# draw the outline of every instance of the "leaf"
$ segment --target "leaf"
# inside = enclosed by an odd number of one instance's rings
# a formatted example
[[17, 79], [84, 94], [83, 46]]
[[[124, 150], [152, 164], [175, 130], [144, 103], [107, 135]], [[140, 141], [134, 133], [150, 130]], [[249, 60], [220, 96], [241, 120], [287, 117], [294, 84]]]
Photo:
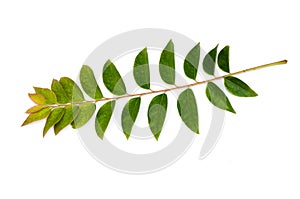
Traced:
[[126, 94], [126, 88], [124, 83], [118, 71], [113, 63], [109, 60], [105, 63], [103, 70], [103, 80], [106, 87], [110, 92], [116, 95], [122, 95]]
[[63, 129], [73, 122], [77, 115], [78, 115], [79, 111], [79, 107], [77, 106], [69, 106], [65, 107], [65, 112], [63, 116], [59, 122], [54, 125], [54, 132], [56, 136], [62, 129]]
[[65, 110], [64, 108], [56, 108], [52, 110], [47, 119], [43, 130], [43, 137], [45, 136], [49, 129], [53, 126], [58, 122], [59, 122], [62, 117], [63, 117]]
[[218, 45], [213, 49], [204, 57], [203, 64], [203, 68], [206, 73], [210, 75], [214, 75], [215, 69], [215, 64], [217, 52]]
[[55, 93], [57, 100], [57, 102], [61, 104], [65, 104], [69, 102], [67, 95], [61, 84], [60, 84], [58, 80], [54, 79], [53, 78], [51, 86], [51, 90]]
[[232, 76], [229, 76], [224, 78], [224, 82], [225, 88], [232, 94], [241, 97], [253, 97], [257, 96], [257, 93], [250, 88], [246, 83], [241, 80], [237, 78]]
[[139, 111], [141, 99], [140, 97], [136, 97], [129, 100], [126, 104], [123, 109], [121, 118], [122, 122], [122, 128], [125, 135], [127, 139], [129, 139], [134, 122], [135, 122]]
[[143, 50], [139, 52], [135, 59], [133, 71], [134, 78], [137, 84], [142, 88], [146, 89], [150, 89], [150, 73], [149, 68], [148, 57], [147, 48], [144, 48]]
[[62, 86], [66, 93], [66, 95], [68, 98], [68, 102], [80, 102], [84, 100], [84, 98], [83, 94], [77, 84], [71, 79], [67, 77], [63, 77], [61, 78], [60, 78], [59, 82]]
[[34, 106], [28, 109], [25, 113], [29, 113], [28, 114], [40, 111], [42, 109], [46, 107], [42, 105], [37, 105], [35, 106]]
[[47, 104], [46, 100], [44, 96], [40, 94], [28, 94], [29, 98], [35, 103], [39, 105], [45, 105]]
[[106, 103], [101, 107], [100, 108], [96, 116], [95, 125], [96, 132], [98, 136], [102, 139], [104, 138], [104, 134], [106, 130], [112, 115], [115, 105], [115, 101], [110, 101]]
[[150, 104], [148, 108], [148, 122], [151, 130], [156, 140], [158, 140], [159, 137], [165, 120], [167, 108], [167, 102], [168, 104], [167, 95], [164, 93], [154, 97], [150, 103]]
[[49, 89], [45, 88], [34, 87], [34, 91], [35, 89], [36, 94], [40, 94], [41, 95], [45, 98], [46, 102], [46, 104], [56, 104], [57, 102], [56, 96], [55, 96], [54, 92]]
[[219, 68], [225, 72], [230, 73], [229, 64], [229, 46], [226, 46], [219, 52], [218, 57], [218, 64]]
[[191, 89], [187, 89], [181, 93], [178, 98], [177, 103], [177, 107], [179, 114], [186, 125], [189, 128], [194, 132], [198, 134], [199, 134], [199, 127], [198, 112], [197, 103], [193, 92]]
[[172, 41], [173, 40], [170, 40], [162, 52], [160, 58], [159, 65], [159, 69], [160, 75], [163, 81], [169, 84], [174, 85], [175, 83], [175, 62], [174, 49], [174, 45]]
[[231, 105], [229, 100], [224, 93], [215, 83], [211, 82], [210, 81], [207, 85], [206, 90], [206, 95], [208, 99], [212, 104], [221, 109], [226, 110], [233, 113], [236, 113], [232, 106]]
[[200, 43], [197, 43], [195, 47], [194, 46], [186, 56], [185, 60], [184, 61], [184, 71], [187, 77], [189, 77], [191, 79], [195, 80], [197, 75], [198, 68], [200, 56]]
[[45, 118], [50, 114], [51, 110], [48, 106], [47, 108], [45, 108], [37, 112], [30, 114], [27, 118], [23, 123], [22, 126], [24, 126], [33, 122], [44, 119]]
[[94, 103], [90, 102], [86, 102], [84, 103], [79, 105], [79, 112], [77, 116], [72, 123], [72, 127], [75, 129], [77, 129], [81, 127], [88, 122], [94, 113], [96, 108], [96, 105]]
[[101, 91], [98, 85], [93, 72], [91, 68], [89, 66], [85, 65], [83, 65], [80, 72], [80, 81], [83, 89], [87, 94], [88, 95], [92, 98], [98, 100], [102, 98], [103, 98], [102, 92]]

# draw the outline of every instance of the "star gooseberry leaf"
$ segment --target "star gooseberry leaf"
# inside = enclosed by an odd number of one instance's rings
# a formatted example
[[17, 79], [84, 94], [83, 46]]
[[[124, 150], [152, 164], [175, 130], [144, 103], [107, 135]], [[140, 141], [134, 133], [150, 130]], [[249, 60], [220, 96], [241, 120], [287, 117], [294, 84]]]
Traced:
[[219, 52], [218, 57], [218, 64], [219, 68], [225, 72], [229, 73], [230, 72], [229, 65], [229, 46], [226, 46]]
[[214, 75], [215, 69], [215, 64], [217, 52], [218, 44], [215, 48], [208, 52], [208, 54], [204, 57], [203, 64], [203, 69], [206, 73], [210, 75]]
[[103, 70], [102, 77], [103, 75], [103, 81], [107, 89], [112, 93], [116, 95], [122, 95], [126, 94], [126, 88], [124, 83], [115, 65], [109, 60], [105, 63]]
[[146, 89], [150, 89], [150, 74], [149, 65], [147, 48], [144, 48], [143, 50], [139, 52], [139, 53], [136, 57], [134, 63], [133, 72], [134, 78], [137, 84], [142, 88]]
[[168, 102], [167, 95], [164, 93], [154, 97], [151, 101], [148, 108], [148, 122], [151, 130], [156, 140], [158, 140], [159, 137], [162, 130], [163, 125], [165, 120], [167, 110], [167, 106]]
[[55, 93], [49, 89], [45, 88], [34, 87], [34, 89], [36, 93], [36, 94], [40, 94], [41, 95], [45, 98], [46, 102], [46, 104], [55, 104], [57, 103], [57, 99]]
[[199, 134], [199, 129], [198, 112], [197, 103], [193, 92], [191, 89], [187, 89], [181, 93], [178, 98], [177, 103], [177, 107], [179, 114], [183, 121], [186, 125], [189, 128], [194, 132], [198, 134]]
[[54, 132], [56, 136], [62, 129], [63, 129], [73, 122], [74, 120], [77, 116], [79, 112], [79, 106], [72, 106], [70, 105], [65, 108], [65, 112], [63, 116], [62, 117], [59, 122], [57, 122], [54, 126]]
[[43, 109], [44, 108], [46, 107], [42, 105], [37, 105], [35, 106], [34, 106], [28, 109], [25, 113], [29, 113], [28, 114], [37, 112]]
[[80, 104], [79, 107], [79, 112], [77, 116], [72, 123], [72, 127], [75, 129], [77, 129], [81, 127], [87, 123], [90, 119], [94, 113], [96, 109], [96, 105], [94, 103], [90, 102], [85, 102], [87, 103]]
[[24, 126], [33, 122], [44, 119], [45, 118], [50, 114], [51, 110], [52, 109], [48, 107], [46, 108], [45, 108], [37, 112], [31, 113], [26, 119], [23, 123], [22, 126]]
[[55, 93], [57, 100], [58, 103], [63, 104], [68, 103], [69, 101], [66, 93], [61, 84], [58, 80], [54, 79], [53, 80], [51, 86], [51, 90]]
[[104, 138], [104, 134], [106, 130], [112, 115], [115, 105], [115, 101], [110, 101], [101, 106], [96, 116], [95, 125], [96, 132], [98, 136], [102, 139]]
[[195, 80], [197, 75], [198, 68], [200, 56], [200, 43], [197, 43], [195, 47], [192, 48], [186, 56], [185, 60], [184, 61], [184, 71], [187, 77], [189, 77], [191, 79]]
[[232, 76], [229, 76], [224, 78], [224, 82], [225, 88], [232, 94], [241, 97], [256, 97], [257, 95], [257, 93], [250, 88], [246, 83], [241, 80], [237, 78]]
[[44, 96], [40, 94], [31, 94], [29, 93], [28, 95], [31, 100], [35, 103], [39, 105], [46, 105], [47, 103], [47, 102]]
[[122, 113], [122, 117], [121, 115], [123, 133], [124, 133], [127, 139], [129, 139], [134, 123], [135, 122], [139, 111], [141, 99], [140, 97], [136, 97], [129, 100], [124, 107]]
[[83, 89], [86, 93], [88, 95], [92, 98], [98, 100], [102, 98], [103, 98], [102, 92], [101, 91], [99, 87], [95, 78], [94, 73], [90, 67], [86, 65], [83, 65], [80, 72], [80, 82]]
[[208, 99], [212, 104], [221, 109], [226, 110], [233, 113], [236, 113], [232, 106], [229, 100], [225, 94], [215, 83], [211, 82], [210, 81], [207, 85], [206, 90], [206, 95]]
[[163, 50], [160, 57], [159, 66], [159, 70], [162, 80], [168, 84], [174, 85], [175, 83], [175, 62], [174, 49], [174, 45], [172, 41], [171, 39]]
[[60, 78], [59, 82], [63, 88], [66, 93], [67, 99], [68, 97], [68, 102], [80, 102], [84, 100], [84, 97], [82, 92], [76, 83], [71, 79], [67, 77], [63, 77], [61, 78]]
[[56, 108], [52, 110], [47, 119], [43, 130], [43, 137], [44, 137], [50, 128], [60, 121], [60, 120], [63, 116], [65, 111], [65, 108]]

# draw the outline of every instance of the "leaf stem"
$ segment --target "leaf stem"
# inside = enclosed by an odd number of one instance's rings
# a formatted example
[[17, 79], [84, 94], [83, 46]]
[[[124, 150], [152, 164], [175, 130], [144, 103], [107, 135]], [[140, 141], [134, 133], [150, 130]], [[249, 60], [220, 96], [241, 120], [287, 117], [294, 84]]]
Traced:
[[95, 103], [103, 101], [116, 100], [124, 98], [137, 97], [153, 94], [158, 93], [165, 93], [173, 90], [187, 88], [206, 83], [215, 81], [230, 76], [236, 75], [255, 70], [273, 66], [286, 64], [288, 60], [281, 60], [283, 61], [279, 61], [262, 65], [257, 66], [242, 70], [236, 72], [230, 73], [220, 76], [215, 77], [210, 79], [201, 81], [185, 85], [176, 85], [175, 87], [159, 90], [152, 90], [147, 92], [135, 94], [129, 94], [113, 97], [105, 97], [98, 100], [94, 100], [78, 102], [56, 105], [50, 107], [59, 107], [73, 105], [77, 105], [89, 102]]

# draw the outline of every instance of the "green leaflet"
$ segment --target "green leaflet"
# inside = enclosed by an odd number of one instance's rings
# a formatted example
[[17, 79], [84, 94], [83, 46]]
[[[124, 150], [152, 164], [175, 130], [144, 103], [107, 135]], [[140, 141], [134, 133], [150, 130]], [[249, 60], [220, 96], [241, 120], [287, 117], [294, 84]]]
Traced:
[[246, 83], [241, 80], [237, 78], [232, 76], [229, 76], [224, 78], [224, 84], [227, 90], [234, 95], [241, 97], [253, 97], [257, 96], [257, 93], [250, 88]]
[[65, 110], [64, 108], [56, 108], [52, 110], [47, 119], [43, 130], [43, 137], [45, 136], [49, 129], [53, 126], [58, 122], [59, 122], [62, 117], [63, 117]]
[[80, 102], [84, 100], [84, 98], [83, 94], [77, 84], [71, 79], [67, 77], [63, 77], [61, 78], [60, 78], [59, 82], [65, 91], [68, 98], [68, 102]]
[[122, 95], [126, 94], [126, 88], [124, 83], [118, 71], [113, 63], [109, 60], [105, 63], [103, 70], [103, 75], [102, 73], [103, 79], [103, 81], [107, 89], [112, 93], [116, 95]]
[[200, 56], [200, 43], [197, 43], [195, 47], [194, 46], [186, 56], [185, 60], [184, 61], [184, 71], [187, 77], [189, 77], [191, 79], [195, 80], [197, 75], [198, 68]]
[[187, 89], [181, 93], [178, 98], [177, 103], [177, 107], [179, 114], [186, 125], [189, 128], [194, 132], [198, 134], [199, 134], [199, 127], [198, 112], [197, 103], [193, 92], [191, 89]]
[[48, 106], [47, 108], [45, 108], [37, 112], [30, 114], [27, 118], [23, 123], [22, 126], [29, 124], [36, 121], [41, 120], [45, 118], [50, 114], [51, 110]]
[[59, 122], [54, 125], [54, 132], [56, 136], [62, 129], [63, 129], [73, 122], [77, 115], [78, 115], [79, 111], [79, 107], [77, 106], [69, 106], [65, 107], [65, 112], [63, 116]]
[[207, 83], [206, 91], [206, 95], [208, 99], [212, 104], [221, 109], [226, 110], [233, 113], [236, 113], [232, 106], [231, 105], [229, 100], [224, 93], [215, 83], [211, 82]]
[[42, 109], [46, 107], [42, 105], [37, 105], [35, 106], [34, 106], [28, 109], [25, 113], [29, 113], [28, 114], [40, 111]]
[[170, 40], [162, 52], [160, 58], [159, 65], [159, 69], [160, 75], [163, 81], [169, 84], [174, 85], [175, 83], [175, 62], [174, 49], [174, 45], [172, 41], [173, 40]]
[[51, 86], [51, 90], [55, 93], [57, 100], [58, 103], [63, 104], [68, 103], [69, 101], [66, 93], [62, 86], [59, 82], [58, 80], [54, 79], [53, 80]]
[[45, 105], [47, 104], [46, 100], [44, 96], [40, 94], [28, 94], [29, 98], [35, 103], [39, 105]]
[[167, 102], [168, 104], [167, 95], [164, 93], [154, 97], [150, 103], [148, 109], [148, 122], [151, 130], [157, 141], [159, 137], [165, 120], [167, 109]]
[[218, 57], [218, 64], [219, 68], [225, 72], [230, 73], [229, 64], [229, 46], [226, 46], [219, 52]]
[[93, 103], [89, 102], [85, 102], [85, 103], [79, 105], [79, 112], [77, 116], [72, 123], [72, 127], [75, 129], [77, 129], [81, 127], [88, 122], [94, 113], [96, 108], [96, 105]]
[[215, 48], [210, 51], [209, 52], [204, 58], [203, 63], [203, 67], [204, 71], [210, 75], [214, 75], [215, 69], [215, 64], [217, 52], [218, 44]]
[[102, 92], [101, 91], [99, 87], [95, 78], [94, 73], [90, 67], [86, 65], [83, 65], [80, 72], [80, 82], [84, 91], [92, 98], [98, 100], [102, 98], [103, 98]]
[[96, 116], [95, 125], [96, 132], [98, 136], [102, 139], [104, 138], [104, 134], [106, 130], [112, 115], [114, 109], [115, 103], [115, 101], [110, 101], [106, 103], [101, 107], [100, 108]]
[[40, 94], [41, 95], [45, 98], [46, 102], [46, 104], [56, 104], [57, 102], [56, 96], [53, 91], [49, 90], [51, 89], [44, 88], [34, 87], [34, 91], [35, 89], [36, 94]]
[[122, 124], [122, 128], [125, 135], [127, 139], [129, 139], [134, 122], [135, 122], [139, 111], [141, 99], [140, 97], [136, 97], [129, 100], [126, 104], [123, 109], [121, 118]]
[[134, 78], [137, 84], [142, 88], [146, 89], [150, 89], [150, 75], [148, 57], [147, 48], [144, 48], [143, 50], [139, 52], [135, 59], [134, 64], [133, 72]]

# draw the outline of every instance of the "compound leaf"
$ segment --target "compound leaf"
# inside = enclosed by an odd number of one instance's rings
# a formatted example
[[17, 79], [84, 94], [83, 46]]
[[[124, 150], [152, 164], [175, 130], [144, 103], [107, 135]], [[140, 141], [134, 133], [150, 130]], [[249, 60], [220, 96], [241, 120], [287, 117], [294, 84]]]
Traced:
[[79, 107], [77, 106], [69, 106], [65, 107], [65, 112], [60, 121], [55, 124], [54, 127], [54, 132], [56, 136], [62, 129], [63, 129], [73, 122], [77, 115], [78, 115], [79, 111]]
[[208, 99], [212, 104], [221, 109], [226, 110], [233, 113], [236, 113], [232, 106], [231, 105], [229, 100], [222, 90], [214, 83], [213, 82], [209, 82], [207, 85], [206, 90], [206, 95]]
[[98, 136], [102, 139], [104, 138], [104, 134], [106, 130], [112, 115], [115, 105], [115, 101], [110, 101], [101, 106], [96, 116], [95, 125], [96, 132]]
[[229, 65], [229, 46], [226, 46], [219, 52], [218, 57], [218, 64], [219, 68], [225, 72], [229, 73], [230, 72]]
[[210, 75], [214, 75], [215, 69], [215, 64], [217, 52], [218, 44], [215, 48], [208, 52], [204, 58], [203, 63], [203, 69], [206, 73]]
[[86, 93], [88, 95], [92, 98], [98, 100], [104, 97], [98, 85], [93, 72], [91, 68], [89, 66], [85, 65], [83, 65], [80, 72], [80, 82], [83, 89]]
[[127, 139], [129, 139], [134, 122], [135, 122], [139, 111], [141, 99], [140, 97], [136, 97], [129, 100], [126, 104], [123, 109], [121, 118], [122, 122], [122, 128], [125, 135]]
[[167, 109], [167, 102], [168, 104], [167, 95], [164, 93], [154, 97], [151, 101], [148, 108], [148, 122], [151, 130], [156, 140], [158, 140], [159, 137], [165, 120]]
[[225, 87], [228, 91], [234, 95], [241, 97], [253, 97], [257, 96], [257, 93], [250, 88], [246, 83], [241, 80], [237, 78], [232, 76], [229, 76], [224, 78], [224, 83]]
[[159, 69], [160, 75], [163, 81], [169, 84], [174, 85], [175, 83], [175, 62], [174, 49], [174, 45], [171, 39], [163, 50], [160, 57], [159, 65]]
[[90, 102], [86, 102], [84, 103], [79, 105], [79, 112], [78, 114], [72, 123], [72, 127], [75, 129], [77, 129], [81, 127], [88, 122], [94, 113], [96, 108], [96, 105], [94, 103]]
[[195, 80], [197, 75], [198, 68], [200, 56], [200, 43], [197, 43], [195, 47], [192, 48], [186, 56], [185, 60], [184, 61], [184, 71], [187, 77], [189, 77], [191, 79]]
[[68, 97], [68, 102], [80, 102], [84, 100], [84, 97], [82, 92], [76, 83], [71, 79], [67, 77], [63, 77], [61, 78], [60, 78], [59, 82], [65, 91], [66, 93], [67, 99]]
[[117, 69], [113, 63], [109, 60], [105, 63], [103, 70], [103, 81], [107, 89], [112, 93], [116, 95], [122, 95], [126, 94], [126, 88], [124, 83]]
[[36, 121], [41, 120], [45, 118], [50, 114], [51, 110], [52, 109], [48, 107], [46, 108], [45, 108], [37, 112], [35, 112], [29, 115], [25, 121], [23, 122], [22, 126], [29, 124]]
[[60, 121], [61, 118], [63, 117], [65, 110], [64, 108], [56, 108], [52, 110], [47, 119], [43, 130], [43, 137], [44, 137], [50, 128]]
[[150, 89], [150, 77], [149, 64], [148, 57], [147, 48], [144, 48], [143, 50], [139, 52], [135, 59], [134, 64], [133, 72], [134, 78], [137, 84], [142, 88], [146, 89]]
[[179, 114], [186, 125], [189, 128], [194, 132], [198, 134], [199, 134], [199, 127], [198, 112], [197, 103], [193, 92], [191, 89], [187, 89], [181, 93], [178, 98], [177, 103], [177, 107]]

